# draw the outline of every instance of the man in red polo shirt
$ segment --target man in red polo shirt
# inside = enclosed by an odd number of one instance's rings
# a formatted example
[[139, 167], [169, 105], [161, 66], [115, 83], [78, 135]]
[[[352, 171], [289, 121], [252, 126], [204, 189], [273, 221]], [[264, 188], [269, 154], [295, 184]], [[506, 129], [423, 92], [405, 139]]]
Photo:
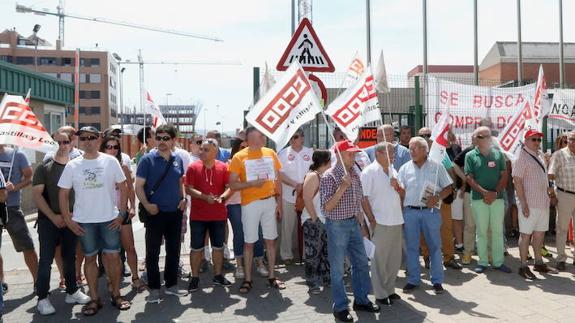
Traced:
[[223, 247], [227, 214], [225, 200], [231, 195], [231, 191], [227, 188], [229, 180], [228, 164], [216, 160], [218, 149], [218, 142], [214, 139], [207, 139], [202, 142], [199, 155], [200, 160], [193, 163], [187, 169], [185, 181], [186, 191], [192, 198], [193, 207], [190, 212], [191, 252], [190, 259], [192, 274], [188, 289], [191, 293], [197, 291], [199, 287], [199, 274], [205, 241], [204, 237], [208, 231], [213, 250], [212, 255], [214, 266], [214, 274], [213, 283], [217, 285], [228, 286], [232, 284], [222, 275], [223, 259]]

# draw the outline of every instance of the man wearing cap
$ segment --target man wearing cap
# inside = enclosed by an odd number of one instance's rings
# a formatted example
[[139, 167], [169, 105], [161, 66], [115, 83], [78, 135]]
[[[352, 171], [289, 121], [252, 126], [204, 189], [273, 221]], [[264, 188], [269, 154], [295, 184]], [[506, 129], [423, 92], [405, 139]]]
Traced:
[[[378, 128], [377, 133], [377, 143], [386, 142], [390, 142], [394, 145], [394, 150], [395, 160], [393, 164], [395, 170], [399, 171], [400, 167], [404, 164], [410, 160], [409, 150], [395, 141], [395, 135], [393, 126], [389, 124], [384, 124]], [[375, 145], [366, 149], [365, 150], [371, 161], [372, 162], [376, 160]]]
[[[98, 268], [96, 264], [96, 256], [100, 250], [103, 254], [103, 260], [111, 287], [111, 295], [112, 304], [122, 311], [130, 308], [130, 303], [120, 295], [120, 278], [121, 270], [119, 253], [120, 249], [120, 228], [127, 214], [127, 195], [126, 178], [118, 160], [112, 156], [98, 152], [101, 142], [100, 133], [96, 128], [89, 126], [81, 128], [78, 132], [79, 140], [85, 154], [69, 161], [66, 165], [58, 183], [60, 188], [59, 197], [60, 210], [69, 229], [80, 237], [81, 246], [85, 255], [85, 265], [84, 269], [88, 284], [91, 301], [83, 307], [82, 313], [87, 316], [95, 315], [102, 306], [98, 293]], [[73, 213], [69, 210], [70, 196], [73, 189], [74, 199]], [[120, 210], [116, 205], [116, 191], [118, 187], [120, 194]]]
[[363, 216], [361, 212], [361, 207], [363, 196], [363, 191], [360, 176], [357, 172], [353, 171], [355, 154], [361, 150], [348, 140], [344, 140], [336, 143], [334, 147], [337, 156], [337, 162], [335, 166], [328, 170], [320, 180], [320, 197], [323, 213], [326, 218], [326, 228], [328, 239], [328, 258], [330, 265], [330, 273], [333, 302], [333, 313], [336, 318], [345, 322], [352, 322], [353, 318], [348, 309], [348, 304], [343, 277], [344, 273], [344, 260], [347, 255], [352, 262], [352, 281], [354, 296], [353, 310], [358, 311], [377, 312], [381, 309], [367, 298], [371, 288], [368, 260], [360, 231], [360, 225], [364, 225]]
[[519, 247], [521, 262], [519, 270], [519, 275], [527, 279], [537, 279], [527, 265], [530, 241], [535, 254], [535, 261], [534, 270], [543, 273], [557, 273], [556, 269], [547, 266], [542, 259], [541, 249], [543, 245], [544, 237], [549, 225], [549, 216], [550, 196], [553, 192], [548, 183], [547, 172], [543, 156], [539, 150], [543, 136], [543, 133], [530, 129], [524, 135], [525, 143], [521, 150], [517, 159], [513, 164], [512, 173], [518, 201], [518, 216], [520, 236], [519, 241]]
[[444, 278], [441, 249], [441, 238], [440, 229], [442, 220], [440, 212], [437, 208], [438, 202], [450, 195], [452, 191], [452, 181], [444, 167], [427, 158], [429, 149], [426, 139], [420, 137], [412, 137], [409, 143], [411, 160], [402, 166], [398, 173], [398, 180], [405, 190], [405, 196], [403, 201], [404, 229], [404, 234], [407, 253], [407, 283], [402, 290], [407, 294], [419, 286], [421, 280], [419, 259], [420, 247], [420, 235], [423, 233], [429, 251], [431, 275], [431, 281], [436, 295], [444, 292], [442, 285]]
[[568, 142], [567, 146], [555, 152], [553, 155], [549, 169], [549, 180], [554, 181], [558, 201], [557, 206], [556, 243], [557, 251], [558, 255], [556, 259], [556, 268], [560, 270], [565, 270], [565, 263], [567, 258], [565, 248], [570, 219], [575, 219], [575, 135], [575, 131], [571, 131], [567, 135]]

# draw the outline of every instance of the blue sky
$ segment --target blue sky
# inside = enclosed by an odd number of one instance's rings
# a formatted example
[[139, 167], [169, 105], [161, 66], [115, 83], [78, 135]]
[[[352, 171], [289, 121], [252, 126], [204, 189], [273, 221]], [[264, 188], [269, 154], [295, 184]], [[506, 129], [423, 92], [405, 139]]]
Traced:
[[[136, 60], [138, 48], [142, 48], [144, 60], [157, 61], [241, 61], [241, 66], [188, 65], [146, 66], [145, 71], [146, 86], [157, 103], [166, 103], [166, 93], [172, 93], [168, 100], [172, 104], [187, 104], [200, 101], [207, 110], [206, 123], [208, 128], [215, 128], [216, 121], [222, 121], [225, 129], [230, 130], [242, 125], [242, 111], [252, 103], [252, 66], [263, 66], [266, 61], [274, 68], [290, 39], [291, 0], [213, 0], [209, 1], [191, 0], [136, 1], [132, 0], [110, 1], [67, 0], [66, 12], [125, 21], [215, 36], [224, 39], [222, 43], [168, 35], [70, 19], [66, 20], [66, 47], [93, 49], [97, 43], [99, 48], [120, 54], [125, 59]], [[405, 76], [410, 69], [422, 62], [422, 0], [372, 0], [372, 57], [375, 62], [380, 49], [384, 52], [388, 74]], [[313, 25], [336, 68], [336, 72], [345, 70], [357, 49], [365, 59], [366, 47], [365, 0], [314, 0], [313, 5]], [[428, 0], [428, 64], [473, 64], [473, 29], [472, 0]], [[495, 41], [515, 41], [517, 37], [516, 0], [479, 0], [479, 53], [480, 61]], [[558, 41], [558, 0], [522, 0], [523, 41]], [[58, 25], [56, 17], [14, 13], [15, 2], [0, 0], [0, 29], [15, 27], [22, 34], [29, 35], [35, 22], [43, 25], [39, 35], [55, 44]], [[129, 106], [139, 105], [137, 66], [129, 66], [124, 75], [124, 103]], [[566, 0], [564, 4], [564, 42], [575, 42], [575, 20], [569, 18], [569, 13], [575, 12], [575, 1]], [[55, 10], [58, 0], [41, 1], [21, 0], [22, 4]], [[203, 128], [204, 116], [200, 115], [197, 126]]]

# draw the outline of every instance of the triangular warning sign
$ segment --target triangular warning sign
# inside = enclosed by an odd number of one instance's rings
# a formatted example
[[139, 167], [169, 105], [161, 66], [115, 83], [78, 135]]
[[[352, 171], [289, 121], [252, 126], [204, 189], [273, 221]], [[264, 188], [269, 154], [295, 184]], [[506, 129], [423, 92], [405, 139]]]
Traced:
[[304, 71], [311, 72], [334, 72], [335, 68], [323, 47], [309, 20], [305, 17], [300, 23], [285, 51], [279, 61], [276, 67], [278, 71], [283, 71], [287, 70], [291, 63], [298, 60]]

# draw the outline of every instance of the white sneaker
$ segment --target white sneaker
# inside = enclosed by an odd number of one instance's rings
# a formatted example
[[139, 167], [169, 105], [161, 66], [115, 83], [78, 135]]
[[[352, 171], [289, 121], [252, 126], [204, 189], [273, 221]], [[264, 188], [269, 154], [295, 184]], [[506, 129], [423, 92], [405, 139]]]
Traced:
[[260, 276], [264, 277], [268, 277], [269, 276], [269, 272], [267, 268], [262, 264], [257, 266], [257, 272], [258, 272]]
[[50, 315], [55, 313], [56, 311], [55, 309], [48, 298], [44, 298], [44, 299], [38, 301], [37, 305], [37, 309], [40, 314], [43, 315]]
[[91, 297], [84, 294], [79, 288], [73, 295], [67, 294], [65, 299], [65, 303], [70, 304], [86, 304], [91, 301]]
[[245, 275], [243, 267], [238, 266], [238, 268], [237, 266], [234, 274], [235, 278], [236, 279], [244, 279], [245, 277]]

